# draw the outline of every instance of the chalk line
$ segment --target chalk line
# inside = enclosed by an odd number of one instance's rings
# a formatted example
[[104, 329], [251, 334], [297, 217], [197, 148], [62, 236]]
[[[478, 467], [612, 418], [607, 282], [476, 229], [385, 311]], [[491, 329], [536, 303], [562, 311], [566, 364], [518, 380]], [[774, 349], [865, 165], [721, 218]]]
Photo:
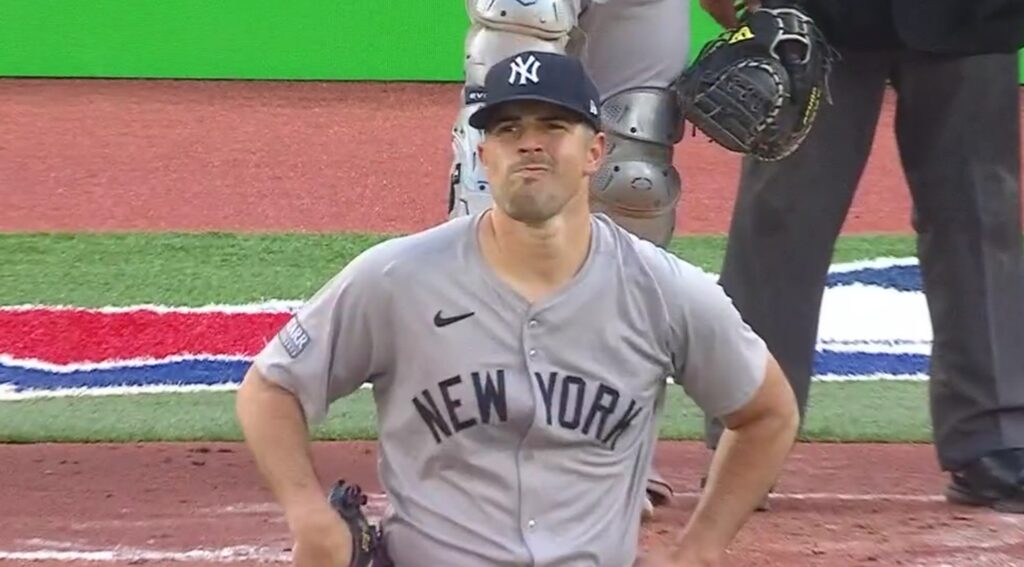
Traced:
[[[940, 495], [887, 494], [855, 494], [833, 493], [771, 493], [769, 499], [775, 501], [809, 501], [832, 502], [887, 502], [910, 503], [936, 503], [945, 502], [945, 498]], [[676, 493], [676, 497], [685, 498], [696, 498], [700, 497], [700, 492], [683, 492]]]
[[[946, 502], [942, 495], [935, 494], [837, 493], [823, 492], [795, 493], [777, 492], [770, 495], [771, 500], [779, 501], [859, 502], [935, 503]], [[252, 503], [236, 503], [219, 507], [202, 509], [197, 513], [213, 515], [272, 515], [281, 513], [278, 504], [267, 502], [254, 502]], [[385, 493], [366, 493], [368, 502], [366, 508], [367, 516], [375, 521], [383, 514], [388, 500]], [[675, 498], [694, 499], [701, 495], [698, 491], [675, 492]]]
[[[126, 547], [116, 547], [109, 549], [87, 548], [75, 543], [35, 539], [19, 543], [35, 549], [0, 550], [0, 561], [39, 562], [141, 563], [148, 561], [179, 562], [202, 562], [219, 564], [250, 563], [278, 564], [291, 562], [291, 555], [289, 551], [262, 546], [235, 546], [219, 548], [203, 548], [166, 550]], [[863, 494], [822, 492], [790, 493], [783, 492], [770, 495], [772, 501], [861, 502], [938, 503], [945, 501], [941, 495], [921, 494]], [[279, 514], [279, 509], [274, 503], [264, 502], [234, 503], [218, 508], [205, 509], [207, 513], [235, 515], [260, 514]], [[376, 512], [386, 503], [386, 495], [381, 493], [367, 493], [368, 498]], [[677, 498], [699, 498], [700, 492], [682, 492], [675, 494]], [[962, 563], [947, 560], [943, 563], [921, 563], [917, 565], [946, 565], [959, 567]], [[373, 514], [371, 521], [378, 521], [379, 515]]]
[[180, 551], [131, 548], [117, 548], [106, 550], [47, 549], [19, 551], [0, 550], [0, 561], [45, 562], [86, 562], [109, 563], [154, 561], [175, 562], [250, 563], [254, 562], [269, 563], [285, 563], [291, 561], [291, 554], [263, 547], [247, 546], [234, 546], [224, 548], [184, 550]]

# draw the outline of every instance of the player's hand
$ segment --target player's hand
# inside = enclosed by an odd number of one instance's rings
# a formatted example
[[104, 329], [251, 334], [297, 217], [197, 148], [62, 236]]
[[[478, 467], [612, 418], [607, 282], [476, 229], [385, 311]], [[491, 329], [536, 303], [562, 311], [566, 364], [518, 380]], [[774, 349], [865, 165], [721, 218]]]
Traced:
[[[736, 0], [700, 0], [701, 7], [720, 25], [726, 29], [731, 29], [739, 26], [736, 3]], [[745, 0], [745, 4], [748, 10], [754, 9], [760, 5], [760, 0]]]
[[352, 537], [348, 526], [334, 510], [328, 506], [314, 508], [293, 521], [292, 533], [294, 541], [292, 562], [295, 567], [349, 567], [352, 551]]

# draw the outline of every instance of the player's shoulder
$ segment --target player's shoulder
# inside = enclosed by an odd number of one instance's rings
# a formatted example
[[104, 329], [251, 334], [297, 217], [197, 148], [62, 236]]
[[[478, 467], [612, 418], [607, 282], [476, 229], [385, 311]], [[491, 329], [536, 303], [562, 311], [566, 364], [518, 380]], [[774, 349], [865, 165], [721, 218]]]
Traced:
[[371, 275], [376, 278], [392, 278], [419, 277], [432, 268], [437, 267], [440, 259], [451, 256], [472, 230], [473, 217], [459, 217], [423, 230], [403, 235], [393, 236], [368, 248], [358, 255], [348, 267], [356, 271], [361, 275]]
[[687, 287], [692, 284], [702, 285], [715, 281], [715, 277], [698, 266], [671, 252], [637, 236], [616, 224], [611, 218], [603, 214], [595, 214], [595, 219], [605, 237], [612, 241], [613, 249], [625, 271], [637, 277], [648, 279], [660, 288], [679, 289], [679, 286]]

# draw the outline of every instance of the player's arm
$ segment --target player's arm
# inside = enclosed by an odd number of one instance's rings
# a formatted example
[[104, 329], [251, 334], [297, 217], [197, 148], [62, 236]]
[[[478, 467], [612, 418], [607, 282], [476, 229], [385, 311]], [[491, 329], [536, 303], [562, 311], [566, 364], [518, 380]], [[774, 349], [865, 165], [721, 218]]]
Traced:
[[[726, 428], [718, 443], [701, 497], [681, 537], [680, 553], [684, 556], [693, 555], [706, 559], [709, 566], [718, 564], [729, 545], [757, 505], [776, 481], [798, 432], [799, 416], [794, 394], [781, 369], [772, 355], [766, 354], [762, 381], [751, 399], [740, 408], [720, 417]], [[680, 562], [681, 565], [706, 563]]]
[[347, 566], [351, 553], [351, 536], [347, 528], [329, 504], [314, 469], [307, 424], [299, 401], [293, 393], [267, 379], [254, 365], [249, 370], [238, 390], [236, 401], [236, 413], [248, 447], [261, 475], [284, 512], [285, 519], [296, 545], [296, 566]]
[[349, 530], [327, 499], [326, 484], [317, 477], [312, 459], [309, 426], [323, 421], [332, 402], [357, 390], [361, 384], [387, 373], [390, 348], [390, 332], [383, 326], [389, 319], [385, 313], [388, 284], [380, 275], [379, 263], [372, 259], [378, 255], [364, 253], [315, 294], [266, 345], [256, 357], [237, 393], [236, 414], [247, 445], [264, 480], [281, 507], [295, 542], [295, 565], [310, 567], [348, 565], [352, 540]]
[[328, 506], [319, 480], [314, 471], [307, 425], [299, 402], [293, 393], [268, 380], [256, 367], [251, 366], [236, 395], [236, 413], [242, 431], [259, 471], [267, 482], [272, 493], [284, 509], [290, 524], [293, 517], [299, 519], [308, 511], [320, 510]]
[[664, 253], [665, 297], [673, 324], [674, 353], [677, 363], [675, 379], [706, 414], [721, 420], [727, 428], [719, 441], [702, 496], [681, 536], [680, 553], [686, 554], [690, 562], [679, 560], [678, 565], [717, 565], [739, 530], [777, 479], [797, 435], [799, 418], [795, 397], [786, 378], [763, 341], [745, 322], [721, 287], [707, 274]]

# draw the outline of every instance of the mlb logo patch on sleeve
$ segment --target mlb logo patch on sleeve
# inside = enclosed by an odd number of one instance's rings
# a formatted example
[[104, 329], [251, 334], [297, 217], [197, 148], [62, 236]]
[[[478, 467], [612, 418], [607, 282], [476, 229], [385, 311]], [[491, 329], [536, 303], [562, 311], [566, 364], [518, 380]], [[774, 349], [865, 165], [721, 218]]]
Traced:
[[291, 358], [297, 358], [304, 350], [311, 340], [308, 334], [298, 321], [297, 317], [293, 316], [278, 334], [278, 338]]

